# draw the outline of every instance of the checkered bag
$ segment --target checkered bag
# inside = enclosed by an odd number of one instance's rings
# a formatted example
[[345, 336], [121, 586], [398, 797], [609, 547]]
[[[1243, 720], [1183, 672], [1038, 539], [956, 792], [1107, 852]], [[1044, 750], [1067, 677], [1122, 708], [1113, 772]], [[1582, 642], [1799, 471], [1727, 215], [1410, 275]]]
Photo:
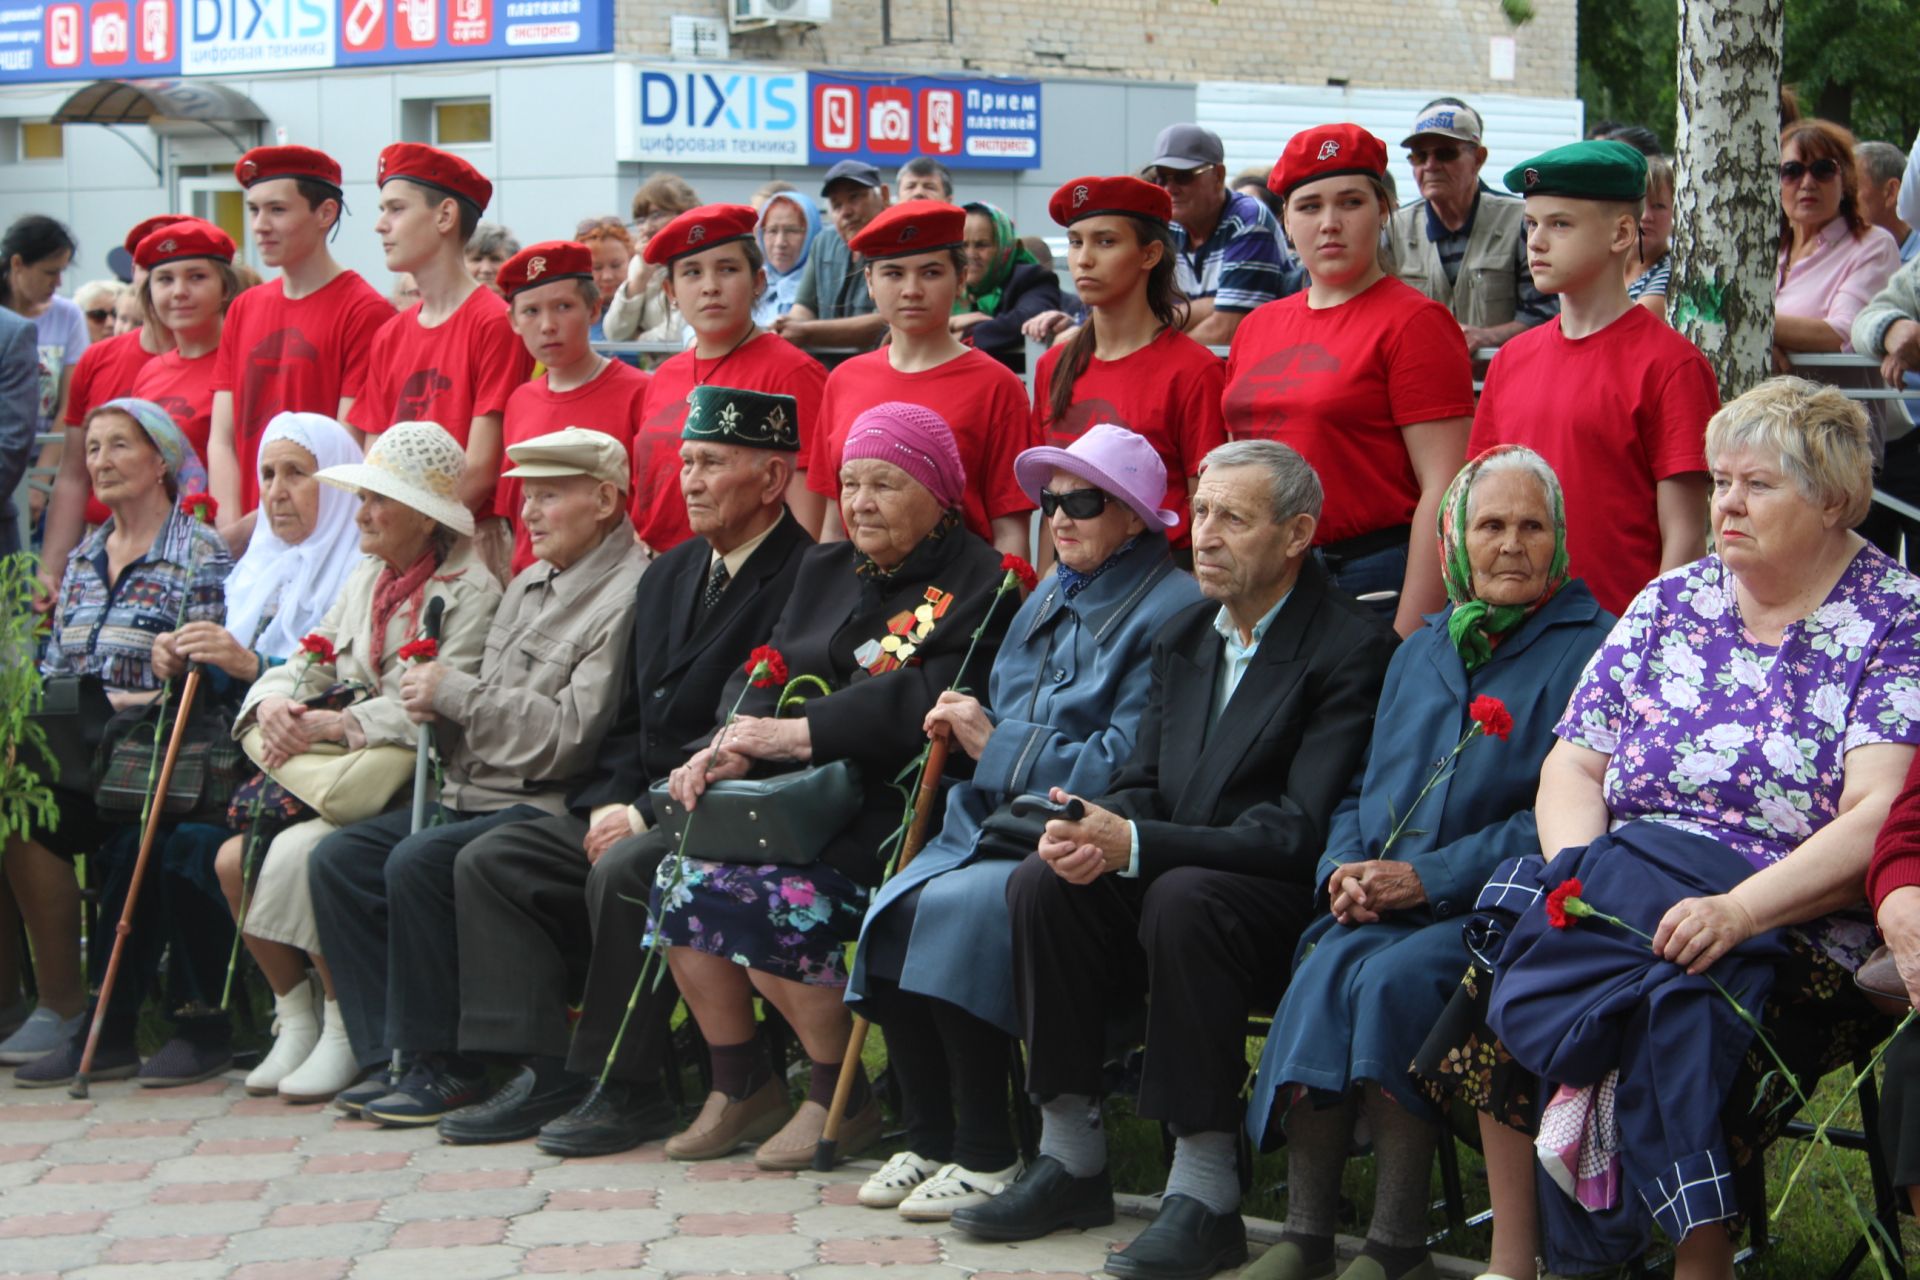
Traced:
[[[164, 709], [157, 703], [123, 709], [109, 722], [94, 761], [95, 803], [103, 819], [137, 825], [144, 817], [149, 787], [156, 781], [174, 723], [179, 700], [171, 698]], [[230, 738], [226, 710], [211, 702], [197, 704], [190, 710], [187, 726], [162, 807], [163, 817], [174, 822], [224, 823], [228, 802], [245, 775], [246, 765], [241, 746]], [[164, 713], [165, 721], [156, 737], [156, 724]]]

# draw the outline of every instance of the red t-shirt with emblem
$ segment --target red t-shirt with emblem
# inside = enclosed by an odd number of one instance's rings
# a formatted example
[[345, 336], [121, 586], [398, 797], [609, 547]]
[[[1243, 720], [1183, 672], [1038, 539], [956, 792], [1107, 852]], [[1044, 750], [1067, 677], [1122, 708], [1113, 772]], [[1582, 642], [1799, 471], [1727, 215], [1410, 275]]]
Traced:
[[392, 305], [356, 272], [346, 269], [314, 293], [293, 301], [284, 296], [284, 280], [275, 280], [240, 293], [229, 306], [213, 376], [213, 390], [231, 392], [234, 405], [234, 439], [243, 510], [252, 511], [259, 501], [257, 464], [259, 441], [271, 419], [280, 412], [309, 412], [334, 417], [342, 398], [360, 395], [370, 346], [378, 330], [395, 315]]
[[679, 485], [681, 433], [688, 410], [688, 398], [695, 385], [712, 385], [792, 396], [797, 402], [798, 466], [806, 466], [809, 445], [815, 435], [827, 375], [823, 365], [784, 339], [766, 332], [743, 344], [728, 356], [699, 361], [691, 348], [667, 359], [654, 372], [646, 393], [641, 426], [633, 441], [633, 520], [641, 538], [658, 555], [693, 537]]
[[1657, 509], [1657, 482], [1706, 469], [1704, 438], [1707, 422], [1719, 408], [1718, 386], [1710, 364], [1693, 344], [1644, 308], [1633, 306], [1617, 321], [1580, 340], [1566, 338], [1557, 319], [1525, 332], [1503, 346], [1488, 370], [1470, 441], [1469, 456], [1498, 444], [1522, 444], [1540, 453], [1564, 481], [1569, 571], [1584, 580], [1602, 607], [1618, 615], [1660, 570], [1662, 546]]
[[1188, 477], [1197, 474], [1204, 455], [1227, 439], [1220, 409], [1226, 363], [1184, 333], [1169, 328], [1136, 352], [1111, 362], [1092, 357], [1073, 385], [1073, 401], [1066, 415], [1056, 423], [1051, 417], [1052, 382], [1066, 354], [1066, 346], [1050, 348], [1037, 363], [1034, 384], [1033, 420], [1036, 434], [1044, 444], [1065, 449], [1096, 424], [1114, 424], [1131, 430], [1150, 441], [1166, 469], [1168, 487], [1160, 506], [1180, 513], [1182, 523], [1168, 534], [1173, 546], [1190, 546]]
[[839, 496], [839, 461], [850, 426], [863, 411], [893, 400], [917, 404], [937, 412], [952, 429], [967, 476], [962, 508], [967, 528], [991, 542], [993, 518], [1030, 513], [1035, 505], [1014, 481], [1013, 461], [1020, 452], [1038, 442], [1029, 400], [1022, 380], [986, 353], [973, 349], [931, 370], [903, 373], [894, 369], [885, 348], [846, 360], [828, 378], [822, 410], [823, 429], [815, 434], [808, 470], [808, 487], [837, 503]]
[[[145, 366], [157, 357], [142, 346], [140, 329], [89, 346], [74, 369], [69, 382], [68, 402], [64, 422], [68, 428], [79, 428], [90, 411], [109, 400], [132, 395], [134, 383]], [[89, 491], [84, 522], [90, 526], [103, 524], [112, 513]]]
[[1419, 486], [1400, 429], [1431, 421], [1472, 416], [1474, 409], [1471, 365], [1462, 330], [1447, 308], [1388, 275], [1342, 305], [1310, 309], [1306, 290], [1260, 306], [1243, 319], [1231, 343], [1223, 408], [1229, 437], [1275, 439], [1296, 448], [1318, 473], [1326, 499], [1314, 543], [1323, 545], [1410, 523], [1420, 497]]
[[[509, 399], [503, 423], [503, 449], [570, 426], [599, 431], [616, 439], [631, 454], [633, 439], [641, 423], [649, 375], [619, 361], [611, 360], [583, 386], [564, 392], [551, 391], [546, 375], [517, 388]], [[513, 573], [517, 574], [536, 559], [520, 513], [523, 481], [503, 475], [495, 491], [494, 510], [511, 521], [514, 533]]]
[[212, 380], [217, 351], [188, 360], [176, 349], [157, 356], [145, 365], [135, 379], [132, 395], [155, 403], [166, 409], [204, 463], [208, 451], [213, 391]]

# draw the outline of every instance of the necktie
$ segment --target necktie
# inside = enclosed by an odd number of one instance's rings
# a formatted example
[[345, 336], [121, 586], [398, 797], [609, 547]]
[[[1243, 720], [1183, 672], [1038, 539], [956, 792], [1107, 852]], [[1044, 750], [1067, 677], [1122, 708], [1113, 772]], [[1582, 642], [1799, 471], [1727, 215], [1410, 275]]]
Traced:
[[730, 575], [724, 561], [716, 561], [710, 571], [701, 602], [701, 609], [703, 613], [710, 611], [718, 601], [730, 581]]

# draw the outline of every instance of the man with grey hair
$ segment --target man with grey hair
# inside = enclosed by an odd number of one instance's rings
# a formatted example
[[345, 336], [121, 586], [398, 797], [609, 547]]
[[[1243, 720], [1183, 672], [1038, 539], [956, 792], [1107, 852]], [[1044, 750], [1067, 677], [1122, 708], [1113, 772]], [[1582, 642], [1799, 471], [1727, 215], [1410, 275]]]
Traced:
[[1899, 214], [1900, 199], [1908, 167], [1908, 156], [1895, 145], [1884, 141], [1871, 140], [1859, 143], [1855, 151], [1860, 212], [1867, 223], [1885, 228], [1900, 245], [1901, 263], [1909, 262], [1920, 253], [1920, 230], [1909, 225]]
[[955, 188], [952, 175], [945, 165], [932, 157], [920, 155], [909, 160], [897, 171], [895, 189], [900, 202], [918, 199], [926, 199], [953, 202]]
[[1159, 1216], [1105, 1267], [1120, 1277], [1194, 1277], [1242, 1264], [1247, 1256], [1237, 1157], [1246, 1016], [1282, 995], [1298, 935], [1313, 916], [1314, 874], [1332, 814], [1362, 760], [1394, 637], [1371, 611], [1333, 589], [1310, 551], [1321, 504], [1321, 482], [1297, 452], [1278, 442], [1249, 439], [1215, 448], [1204, 461], [1192, 500], [1194, 571], [1207, 600], [1174, 616], [1155, 640], [1150, 693], [1133, 754], [1106, 797], [1084, 801], [1055, 788], [1050, 801], [1063, 807], [1008, 883], [1016, 998], [1028, 1049], [1028, 1089], [1043, 1101], [1040, 1156], [1013, 1185], [989, 1202], [954, 1213], [954, 1225], [985, 1240], [1018, 1240], [1112, 1221], [1113, 1211], [1100, 1109], [1107, 1026], [1150, 992], [1139, 1113], [1168, 1124], [1179, 1140]]
[[521, 245], [510, 229], [501, 224], [483, 220], [478, 223], [464, 250], [468, 269], [477, 281], [496, 292], [501, 292], [495, 279], [501, 267], [521, 249]]

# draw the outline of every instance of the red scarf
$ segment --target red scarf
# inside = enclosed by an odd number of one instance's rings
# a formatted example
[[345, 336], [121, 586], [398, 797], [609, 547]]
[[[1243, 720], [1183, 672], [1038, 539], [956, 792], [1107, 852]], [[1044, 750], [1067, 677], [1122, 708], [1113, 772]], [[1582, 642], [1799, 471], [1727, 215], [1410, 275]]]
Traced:
[[372, 604], [372, 623], [369, 652], [373, 657], [372, 667], [376, 674], [384, 664], [387, 630], [392, 617], [403, 603], [409, 604], [408, 636], [402, 639], [403, 645], [419, 627], [424, 601], [424, 587], [439, 563], [431, 548], [401, 575], [388, 566], [383, 568], [376, 580]]

